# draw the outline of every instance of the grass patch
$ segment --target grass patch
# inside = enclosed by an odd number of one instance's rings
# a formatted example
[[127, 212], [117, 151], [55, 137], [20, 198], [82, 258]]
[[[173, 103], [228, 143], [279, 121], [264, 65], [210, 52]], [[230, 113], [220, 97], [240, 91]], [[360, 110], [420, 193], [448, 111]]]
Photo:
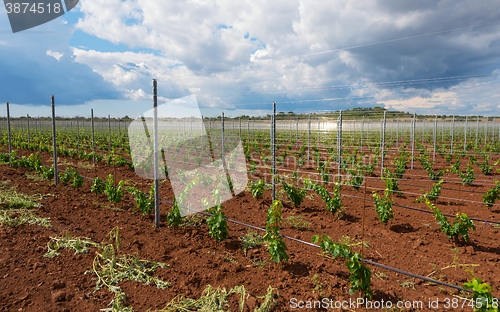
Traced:
[[40, 207], [41, 206], [37, 201], [41, 200], [43, 196], [37, 195], [27, 195], [16, 191], [15, 188], [10, 186], [10, 181], [7, 180], [0, 183], [0, 226], [15, 227], [25, 224], [32, 225], [39, 225], [45, 227], [50, 227], [50, 222], [48, 218], [43, 218], [36, 215], [31, 209]]
[[[58, 158], [58, 167], [73, 167], [76, 165], [71, 161], [69, 161], [63, 158]], [[52, 159], [48, 159], [53, 162], [53, 158]]]
[[11, 227], [15, 227], [26, 224], [29, 225], [39, 225], [47, 228], [51, 226], [49, 218], [43, 218], [35, 215], [33, 211], [26, 209], [12, 209], [8, 210], [0, 210], [0, 227], [2, 226]]
[[246, 235], [240, 238], [243, 251], [244, 251], [245, 256], [246, 256], [249, 249], [251, 249], [259, 247], [263, 244], [264, 244], [264, 240], [263, 236], [261, 236], [255, 231], [251, 229], [248, 229], [248, 231]]
[[189, 215], [182, 218], [182, 223], [179, 227], [199, 227], [207, 223], [206, 222], [207, 217], [203, 215], [198, 213], [194, 213], [194, 214]]
[[91, 163], [85, 162], [78, 162], [77, 164], [77, 168], [85, 169], [86, 170], [90, 170], [95, 168], [95, 165]]
[[309, 230], [310, 226], [310, 222], [304, 220], [302, 216], [291, 215], [287, 218], [286, 219], [290, 225], [291, 226], [296, 229], [301, 231], [308, 230]]
[[388, 275], [382, 272], [379, 271], [375, 273], [374, 276], [379, 279], [382, 280], [387, 280], [389, 278]]
[[347, 245], [349, 247], [361, 246], [361, 245], [365, 247], [371, 247], [371, 245], [370, 243], [366, 241], [356, 240], [351, 239], [349, 236], [343, 236], [339, 239], [339, 243]]
[[267, 261], [266, 260], [254, 259], [250, 259], [251, 262], [257, 267], [261, 269], [263, 269], [267, 263]]
[[124, 254], [120, 256], [118, 253], [122, 246], [118, 228], [115, 228], [109, 233], [110, 243], [97, 243], [85, 237], [71, 237], [68, 233], [61, 237], [55, 237], [50, 240], [48, 244], [48, 250], [44, 257], [52, 258], [60, 254], [59, 249], [70, 249], [75, 251], [75, 254], [82, 254], [89, 253], [91, 247], [96, 248], [96, 253], [91, 270], [87, 270], [85, 274], [95, 275], [96, 285], [93, 292], [105, 288], [114, 293], [114, 297], [110, 304], [110, 308], [102, 309], [100, 311], [120, 311], [124, 312], [133, 311], [134, 308], [125, 306], [126, 300], [126, 295], [118, 284], [123, 281], [135, 281], [149, 285], [153, 284], [158, 288], [163, 289], [170, 286], [170, 283], [150, 275], [160, 268], [167, 268], [168, 264], [146, 260], [140, 260], [137, 255]]
[[321, 295], [322, 295], [322, 286], [319, 280], [319, 276], [316, 274], [315, 273], [311, 279], [311, 283], [312, 283], [314, 287], [312, 291], [312, 293], [317, 293]]
[[39, 182], [47, 180], [41, 174], [34, 172], [26, 172], [25, 175], [27, 178], [36, 182]]
[[10, 186], [10, 181], [7, 180], [0, 183], [0, 209], [17, 209], [22, 208], [29, 209], [38, 208], [41, 206], [37, 201], [42, 199], [42, 195], [28, 195], [21, 193], [17, 192], [15, 188]]
[[406, 280], [402, 282], [400, 282], [401, 287], [405, 288], [409, 288], [410, 289], [415, 290], [415, 280], [413, 277], [412, 279]]

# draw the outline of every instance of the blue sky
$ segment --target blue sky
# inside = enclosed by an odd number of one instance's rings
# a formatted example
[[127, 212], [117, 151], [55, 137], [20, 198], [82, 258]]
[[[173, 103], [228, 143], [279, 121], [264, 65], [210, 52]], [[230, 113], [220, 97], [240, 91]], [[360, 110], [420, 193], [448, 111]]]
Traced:
[[205, 111], [215, 115], [223, 111], [227, 115], [264, 115], [270, 112], [272, 102], [277, 102], [277, 111], [314, 112], [379, 105], [391, 109], [428, 114], [497, 115], [500, 102], [500, 12], [497, 1], [448, 0], [444, 1], [400, 1], [396, 0], [356, 1], [285, 0], [281, 1], [182, 1], [120, 0], [98, 1], [82, 0], [75, 8], [60, 18], [26, 31], [12, 34], [4, 7], [0, 8], [0, 102], [11, 102], [13, 115], [46, 116], [50, 114], [50, 95], [55, 94], [58, 116], [88, 116], [92, 107], [98, 116], [120, 117], [127, 115], [133, 117], [151, 108], [151, 78], [158, 78], [159, 103], [193, 94]]

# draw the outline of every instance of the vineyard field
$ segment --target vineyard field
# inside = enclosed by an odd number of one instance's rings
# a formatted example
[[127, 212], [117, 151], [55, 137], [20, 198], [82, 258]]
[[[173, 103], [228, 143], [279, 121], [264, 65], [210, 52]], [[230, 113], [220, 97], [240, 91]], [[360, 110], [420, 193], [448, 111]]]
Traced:
[[[472, 311], [467, 283], [479, 279], [491, 287], [489, 303], [494, 305], [500, 295], [500, 248], [498, 244], [500, 221], [500, 129], [494, 122], [478, 118], [412, 121], [411, 115], [398, 120], [367, 118], [350, 120], [311, 118], [277, 120], [274, 145], [269, 120], [228, 119], [223, 128], [220, 119], [205, 119], [203, 130], [190, 120], [179, 121], [168, 140], [172, 153], [167, 149], [163, 156], [169, 165], [176, 164], [176, 174], [182, 177], [188, 169], [203, 164], [199, 153], [208, 148], [214, 156], [235, 144], [230, 138], [241, 140], [248, 180], [245, 190], [218, 206], [181, 218], [174, 213], [179, 204], [168, 178], [160, 182], [160, 228], [155, 227], [153, 182], [136, 174], [127, 130], [128, 122], [106, 121], [94, 128], [82, 120], [60, 120], [57, 129], [57, 158], [58, 184], [54, 186], [51, 125], [31, 121], [29, 133], [26, 120], [13, 120], [10, 153], [5, 121], [0, 121], [0, 169], [2, 178], [0, 189], [0, 311], [97, 311], [108, 308], [112, 311], [174, 311], [190, 299], [227, 296], [227, 310], [236, 311], [290, 311], [294, 302], [339, 302], [361, 298], [375, 302], [407, 302], [418, 306], [401, 310], [427, 311], [429, 301], [438, 300], [442, 308], [454, 298], [461, 304], [453, 311]], [[202, 130], [207, 131], [210, 144], [199, 143], [197, 137]], [[248, 294], [240, 307], [241, 284]], [[228, 294], [214, 292], [218, 287], [225, 288]], [[328, 311], [323, 305], [310, 310]], [[357, 305], [355, 311], [372, 310]], [[361, 266], [352, 270], [348, 264]], [[278, 253], [269, 252], [275, 245]]]

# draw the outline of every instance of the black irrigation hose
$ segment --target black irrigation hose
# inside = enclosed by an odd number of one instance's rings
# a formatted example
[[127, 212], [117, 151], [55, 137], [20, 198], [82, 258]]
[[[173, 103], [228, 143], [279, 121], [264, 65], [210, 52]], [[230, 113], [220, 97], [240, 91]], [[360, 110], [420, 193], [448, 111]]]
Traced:
[[[432, 211], [414, 207], [399, 204], [393, 203], [392, 205], [406, 209], [413, 210], [425, 213], [433, 214], [433, 212]], [[500, 222], [496, 221], [492, 221], [480, 219], [472, 217], [469, 217], [469, 219], [480, 222], [495, 224], [496, 224], [500, 225]], [[358, 196], [343, 194], [340, 195], [342, 196], [359, 199], [365, 199], [365, 198]], [[455, 215], [451, 214], [443, 213], [443, 215], [450, 217], [455, 217]], [[373, 199], [369, 199], [372, 200], [373, 202]]]
[[[375, 266], [397, 273], [411, 277], [419, 279], [432, 283], [448, 287], [467, 292], [472, 293], [472, 291], [461, 287], [460, 286], [447, 283], [424, 276], [423, 276], [409, 272], [389, 266], [363, 258], [360, 258], [360, 261], [370, 265]], [[278, 234], [284, 238], [316, 248], [320, 248], [320, 246], [300, 239], [282, 234]], [[229, 222], [261, 231], [265, 232], [266, 230], [262, 228], [229, 218], [224, 218]], [[196, 212], [206, 216], [212, 216], [212, 214], [204, 212]], [[173, 205], [174, 203], [165, 199], [161, 199], [162, 201]], [[192, 210], [187, 208], [185, 209]]]
[[386, 269], [387, 270], [401, 274], [415, 278], [417, 278], [428, 282], [433, 283], [463, 291], [467, 292], [472, 293], [472, 291], [468, 289], [463, 288], [457, 285], [455, 285], [439, 281], [428, 277], [415, 274], [402, 270], [381, 264], [370, 260], [364, 259], [359, 259], [362, 261], [368, 264], [382, 268]]
[[[298, 171], [289, 169], [279, 168], [278, 171], [292, 172], [303, 173], [309, 175], [316, 175], [318, 176], [322, 174], [320, 172], [316, 172]], [[400, 185], [404, 186], [408, 186], [423, 187], [423, 185], [419, 185], [404, 183], [399, 182], [402, 181], [409, 181], [412, 179], [407, 179], [387, 178], [390, 179], [397, 180]], [[376, 180], [376, 182], [380, 182], [382, 177], [376, 176], [360, 176], [356, 175], [355, 177], [363, 177], [367, 180], [369, 179]], [[482, 194], [481, 192], [475, 191], [465, 190], [464, 188], [463, 192], [466, 192], [478, 194]], [[447, 180], [446, 183], [458, 184], [463, 182], [457, 181]], [[461, 189], [458, 189], [442, 187], [443, 190], [450, 190], [461, 191]], [[263, 169], [267, 169], [270, 167], [260, 166], [256, 168]], [[409, 175], [416, 177], [427, 177], [422, 175]], [[482, 184], [485, 186], [495, 186], [495, 184]], [[487, 180], [479, 180], [477, 179], [474, 181], [479, 182], [483, 181], [490, 182]], [[450, 199], [459, 200], [463, 200], [456, 198], [448, 198]], [[331, 184], [335, 182], [325, 182], [328, 184]], [[343, 174], [342, 177], [348, 176], [347, 174]], [[415, 194], [417, 193], [404, 192], [410, 194]], [[477, 201], [471, 201], [474, 202], [480, 203]], [[333, 176], [334, 174], [329, 173]], [[427, 181], [421, 181], [424, 182], [429, 182]]]

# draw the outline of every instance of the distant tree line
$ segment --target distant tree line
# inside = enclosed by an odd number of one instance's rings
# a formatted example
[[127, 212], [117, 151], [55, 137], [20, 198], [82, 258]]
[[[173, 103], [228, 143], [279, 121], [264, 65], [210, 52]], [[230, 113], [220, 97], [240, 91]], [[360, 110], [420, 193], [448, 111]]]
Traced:
[[[350, 109], [342, 110], [342, 115], [345, 120], [360, 119], [378, 119], [382, 118], [385, 111], [387, 119], [409, 119], [413, 118], [413, 113], [394, 110], [388, 110], [380, 106], [372, 107], [357, 107]], [[312, 120], [320, 118], [337, 119], [340, 114], [340, 110], [330, 111], [308, 113], [294, 113], [293, 111], [283, 112], [278, 112], [276, 116], [276, 120], [289, 120], [294, 119], [307, 120], [310, 116]], [[244, 115], [233, 117], [224, 116], [226, 120], [269, 120], [272, 116], [268, 114], [265, 116], [252, 116]], [[89, 121], [91, 117], [74, 116], [76, 117], [56, 117], [56, 120], [74, 120], [77, 118], [83, 121]], [[436, 115], [420, 114], [416, 114], [417, 120], [428, 119], [434, 119]], [[130, 121], [133, 119], [126, 115], [121, 118], [111, 118], [111, 121]], [[452, 120], [452, 115], [437, 115], [439, 120]], [[221, 116], [215, 117], [204, 117], [204, 120], [221, 121]], [[107, 117], [98, 117], [94, 116], [94, 121], [100, 122], [109, 120]], [[485, 117], [481, 115], [477, 116], [470, 116], [469, 121], [473, 122], [478, 116], [482, 122]], [[455, 121], [465, 121], [465, 116], [455, 116]], [[51, 120], [51, 117], [29, 117], [41, 120]], [[10, 119], [14, 120], [22, 120], [28, 118], [25, 116]], [[6, 120], [6, 117], [0, 117], [0, 120]], [[489, 118], [499, 118], [490, 115]], [[185, 119], [190, 119], [190, 117], [186, 117]]]
[[[383, 107], [377, 106], [373, 107], [358, 107], [341, 111], [344, 119], [378, 119], [382, 118], [385, 111], [387, 119], [409, 119], [413, 118], [413, 113], [394, 110], [388, 110]], [[275, 115], [277, 120], [289, 120], [294, 119], [307, 120], [310, 116], [312, 120], [322, 118], [334, 119], [338, 118], [340, 114], [340, 110], [328, 112], [302, 113], [295, 113], [292, 111], [286, 112], [279, 112]], [[272, 116], [269, 113], [265, 116], [252, 116], [244, 115], [233, 117], [225, 117], [226, 120], [269, 120]], [[419, 120], [426, 119], [434, 119], [436, 115], [430, 115], [416, 114], [416, 118]], [[452, 119], [452, 115], [437, 115], [437, 118], [441, 120]], [[204, 117], [205, 120], [221, 120], [221, 116], [215, 117]], [[455, 121], [465, 121], [465, 116], [455, 116]], [[484, 116], [471, 116], [474, 117], [479, 117], [481, 120], [485, 118]], [[469, 118], [469, 122], [474, 119]]]

